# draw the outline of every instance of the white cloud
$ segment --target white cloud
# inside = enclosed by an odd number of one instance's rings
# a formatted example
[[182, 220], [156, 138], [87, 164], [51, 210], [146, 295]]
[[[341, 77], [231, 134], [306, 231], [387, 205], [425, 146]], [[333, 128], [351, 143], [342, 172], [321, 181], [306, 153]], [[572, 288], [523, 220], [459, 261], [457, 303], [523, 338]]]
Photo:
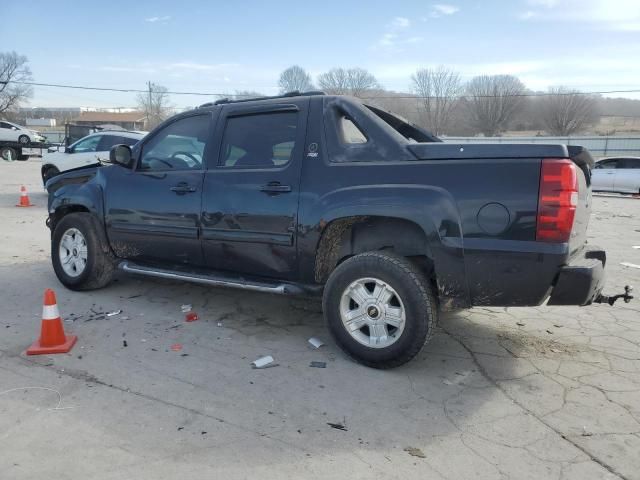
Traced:
[[149, 23], [153, 23], [160, 22], [165, 23], [172, 18], [168, 15], [164, 15], [166, 16], [156, 16], [145, 18], [144, 21]]
[[391, 22], [386, 25], [385, 31], [377, 41], [370, 47], [374, 50], [380, 50], [397, 53], [402, 51], [401, 45], [403, 45], [419, 43], [424, 38], [410, 34], [411, 26], [411, 22], [408, 18], [399, 16], [394, 18]]
[[200, 71], [217, 71], [224, 70], [240, 66], [238, 64], [232, 63], [210, 64], [206, 64], [191, 62], [181, 62], [165, 64], [159, 68], [166, 69], [178, 69]]
[[640, 1], [636, 0], [565, 0], [561, 2], [554, 0], [527, 0], [528, 10], [518, 15], [519, 19], [526, 20], [570, 22], [578, 22], [588, 24], [599, 30], [635, 31], [640, 31]]
[[377, 43], [378, 46], [383, 47], [391, 47], [395, 45], [396, 37], [397, 39], [397, 34], [391, 33], [385, 33], [379, 40]]
[[444, 16], [452, 15], [460, 11], [460, 8], [456, 6], [448, 4], [434, 4], [431, 7], [430, 17], [434, 18], [438, 18]]
[[410, 21], [408, 18], [404, 17], [395, 17], [391, 23], [390, 26], [395, 29], [404, 29], [409, 27], [410, 25]]
[[155, 73], [156, 69], [149, 67], [125, 66], [102, 66], [97, 68], [99, 71], [114, 72], [139, 73]]

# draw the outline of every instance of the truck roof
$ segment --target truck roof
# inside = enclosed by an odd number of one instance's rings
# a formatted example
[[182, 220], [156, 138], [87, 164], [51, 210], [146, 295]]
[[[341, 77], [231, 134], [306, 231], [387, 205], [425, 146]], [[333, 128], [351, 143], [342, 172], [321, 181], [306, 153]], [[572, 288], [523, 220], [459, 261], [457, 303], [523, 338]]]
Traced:
[[281, 99], [304, 96], [311, 96], [326, 95], [326, 93], [322, 91], [315, 91], [301, 92], [296, 90], [276, 96], [255, 97], [243, 99], [232, 100], [228, 98], [224, 98], [211, 102], [200, 105], [198, 108], [202, 108], [213, 107], [219, 105], [234, 103], [241, 103], [258, 102], [268, 100]]

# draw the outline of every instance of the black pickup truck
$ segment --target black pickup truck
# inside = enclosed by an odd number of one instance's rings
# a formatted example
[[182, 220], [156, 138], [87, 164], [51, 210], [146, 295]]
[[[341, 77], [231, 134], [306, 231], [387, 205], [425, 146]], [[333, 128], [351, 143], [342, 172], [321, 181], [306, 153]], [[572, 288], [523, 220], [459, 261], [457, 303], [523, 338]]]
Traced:
[[396, 115], [349, 97], [293, 93], [282, 96], [244, 101], [221, 100], [168, 119], [134, 147], [116, 146], [111, 150], [111, 165], [82, 168], [61, 175], [47, 182], [53, 266], [60, 281], [68, 288], [82, 290], [104, 287], [117, 271], [281, 294], [322, 295], [325, 319], [336, 342], [360, 363], [379, 368], [398, 366], [414, 357], [432, 334], [439, 310], [480, 306], [584, 305], [613, 299], [601, 295], [604, 278], [605, 252], [585, 243], [591, 204], [590, 173], [594, 160], [584, 148], [559, 145], [447, 144]]

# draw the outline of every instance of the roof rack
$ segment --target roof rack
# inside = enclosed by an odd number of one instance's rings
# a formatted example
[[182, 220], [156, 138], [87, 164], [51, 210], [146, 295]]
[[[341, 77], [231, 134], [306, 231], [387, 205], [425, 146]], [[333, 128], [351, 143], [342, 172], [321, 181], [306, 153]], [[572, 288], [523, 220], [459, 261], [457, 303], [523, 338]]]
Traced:
[[219, 105], [232, 103], [236, 103], [249, 102], [259, 100], [266, 100], [286, 98], [302, 96], [327, 95], [322, 91], [313, 91], [301, 92], [296, 90], [296, 91], [287, 92], [281, 95], [275, 96], [253, 97], [244, 99], [232, 100], [228, 98], [224, 98], [217, 100], [214, 102], [208, 102], [199, 106], [199, 108], [204, 108]]

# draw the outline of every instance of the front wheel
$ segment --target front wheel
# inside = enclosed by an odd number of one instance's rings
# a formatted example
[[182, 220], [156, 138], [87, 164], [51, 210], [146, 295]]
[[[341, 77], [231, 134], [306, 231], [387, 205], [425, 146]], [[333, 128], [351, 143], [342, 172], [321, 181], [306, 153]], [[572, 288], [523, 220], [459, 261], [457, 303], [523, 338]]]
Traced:
[[94, 218], [91, 214], [84, 212], [66, 214], [57, 224], [52, 235], [52, 261], [54, 270], [61, 283], [71, 290], [88, 290], [100, 288], [108, 284], [112, 278], [115, 264], [113, 255], [110, 250], [105, 236], [100, 224]]
[[20, 135], [18, 139], [18, 142], [23, 145], [29, 144], [30, 142], [30, 138], [26, 135]]
[[432, 285], [420, 270], [408, 259], [388, 252], [376, 251], [357, 255], [340, 264], [331, 275], [325, 287], [323, 298], [323, 310], [330, 332], [338, 345], [355, 360], [370, 367], [383, 369], [396, 367], [409, 361], [416, 356], [432, 334], [437, 317], [436, 302]]

